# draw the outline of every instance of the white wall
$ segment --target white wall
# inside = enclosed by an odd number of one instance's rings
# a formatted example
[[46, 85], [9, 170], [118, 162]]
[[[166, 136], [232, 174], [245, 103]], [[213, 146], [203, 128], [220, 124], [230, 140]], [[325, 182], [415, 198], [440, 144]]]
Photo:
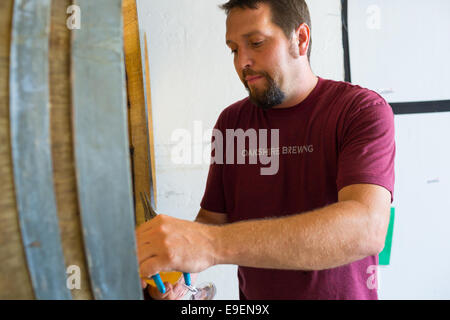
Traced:
[[[189, 131], [193, 137], [199, 133], [201, 137], [206, 130], [213, 127], [219, 114], [224, 108], [247, 95], [246, 91], [235, 73], [231, 54], [225, 44], [225, 14], [217, 7], [226, 0], [174, 0], [158, 1], [138, 0], [138, 12], [142, 31], [146, 32], [148, 37], [155, 143], [158, 204], [158, 210], [163, 213], [184, 219], [193, 220], [197, 214], [205, 186], [208, 169], [208, 163], [204, 161], [190, 164], [175, 164], [171, 159], [171, 153], [180, 141], [171, 139], [173, 133], [180, 129]], [[312, 15], [313, 35], [312, 67], [315, 73], [322, 77], [340, 80], [344, 78], [340, 12], [340, 0], [330, 0], [308, 1]], [[237, 271], [235, 266], [217, 266], [205, 271], [199, 276], [199, 282], [213, 280], [218, 288], [217, 299], [238, 299]], [[203, 144], [200, 138], [196, 146], [200, 152], [208, 152], [210, 136], [207, 132]], [[192, 161], [196, 160], [192, 154]]]
[[408, 102], [450, 99], [450, 50], [450, 41], [444, 40], [450, 38], [450, 0], [430, 0], [425, 2], [418, 0], [350, 0], [348, 9], [349, 21], [348, 25], [350, 32], [349, 37], [352, 74], [352, 80], [364, 86], [372, 88], [377, 91], [384, 91], [383, 96], [390, 102]]
[[[448, 228], [450, 221], [450, 154], [448, 138], [450, 134], [450, 112], [429, 114], [397, 115], [395, 119], [397, 152], [395, 165], [396, 179], [393, 205], [396, 210], [393, 235], [390, 266], [381, 266], [379, 295], [381, 299], [450, 299], [450, 235]], [[352, 81], [378, 91], [390, 102], [428, 101], [450, 99], [450, 42], [445, 40], [450, 37], [450, 2], [445, 0], [416, 1], [404, 0], [349, 0], [349, 33]]]
[[395, 169], [396, 173], [395, 196], [393, 205], [396, 209], [392, 244], [390, 265], [380, 267], [379, 273], [380, 277], [379, 299], [450, 299], [450, 235], [448, 228], [450, 221], [450, 153], [448, 147], [450, 113], [440, 113], [405, 115], [400, 115], [395, 117], [397, 153]]

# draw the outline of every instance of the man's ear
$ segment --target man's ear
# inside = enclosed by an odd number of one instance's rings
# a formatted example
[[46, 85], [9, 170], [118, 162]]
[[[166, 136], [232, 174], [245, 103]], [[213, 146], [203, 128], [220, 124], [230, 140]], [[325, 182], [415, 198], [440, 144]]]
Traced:
[[295, 37], [296, 43], [300, 56], [306, 56], [308, 52], [310, 42], [311, 34], [311, 30], [309, 26], [305, 23], [302, 23], [295, 31]]

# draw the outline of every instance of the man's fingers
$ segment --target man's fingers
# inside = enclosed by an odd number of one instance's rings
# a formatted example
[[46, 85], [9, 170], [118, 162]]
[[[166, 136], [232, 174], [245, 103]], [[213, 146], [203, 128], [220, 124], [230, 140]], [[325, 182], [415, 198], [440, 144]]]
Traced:
[[[139, 244], [139, 242], [144, 242], [142, 243], [148, 242], [155, 239], [152, 238], [155, 238], [155, 234], [157, 234], [157, 230], [156, 230], [153, 228], [150, 229], [144, 230], [143, 231], [135, 232], [136, 240]], [[158, 238], [156, 235], [156, 239]]]
[[156, 226], [157, 226], [161, 224], [161, 220], [166, 218], [167, 217], [161, 214], [146, 222], [141, 224], [137, 227], [135, 229], [136, 236], [137, 234], [149, 231]]
[[185, 287], [184, 283], [184, 279], [182, 280], [177, 282], [174, 287], [173, 290], [174, 291], [174, 295], [176, 298], [177, 299], [181, 299], [187, 292], [189, 290]]
[[170, 295], [168, 294], [173, 293], [173, 286], [172, 284], [168, 282], [164, 282], [164, 283], [166, 290], [166, 295]]
[[151, 258], [153, 258], [157, 256], [158, 255], [157, 248], [156, 248], [150, 244], [142, 244], [137, 246], [138, 256], [138, 262], [140, 266], [145, 261]]
[[151, 220], [144, 223], [143, 223], [137, 227], [135, 229], [136, 234], [147, 231], [151, 229], [154, 221]]
[[171, 271], [169, 270], [163, 269], [161, 263], [160, 259], [156, 256], [154, 256], [142, 262], [141, 261], [139, 266], [140, 270], [140, 273], [142, 277], [146, 277], [151, 278], [151, 276], [155, 275], [163, 271]]
[[170, 300], [178, 300], [184, 295], [180, 295], [180, 290], [178, 289], [176, 284], [175, 286], [167, 282], [168, 283], [165, 283], [166, 288], [170, 288], [167, 290], [169, 290], [168, 294], [165, 298], [165, 299]]
[[156, 300], [163, 300], [168, 296], [170, 292], [166, 286], [166, 290], [165, 294], [160, 293], [158, 289], [157, 288], [153, 286], [149, 286], [149, 293], [152, 298]]
[[164, 250], [164, 246], [161, 239], [157, 237], [154, 233], [150, 233], [150, 234], [137, 238], [137, 247], [138, 259], [140, 264], [145, 260], [152, 257], [157, 255]]
[[164, 283], [166, 290], [165, 294], [161, 294], [157, 288], [152, 286], [150, 286], [150, 290], [149, 292], [151, 297], [156, 300], [174, 300], [178, 298], [175, 294], [173, 285], [171, 283], [167, 282]]

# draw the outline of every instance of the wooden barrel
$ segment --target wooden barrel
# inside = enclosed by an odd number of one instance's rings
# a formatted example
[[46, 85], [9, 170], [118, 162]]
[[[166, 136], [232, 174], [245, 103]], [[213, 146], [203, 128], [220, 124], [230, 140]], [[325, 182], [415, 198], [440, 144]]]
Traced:
[[[150, 178], [149, 139], [144, 84], [135, 0], [76, 0], [1, 0], [0, 6], [0, 299], [143, 299], [139, 279], [134, 232], [136, 220], [142, 220], [142, 209], [138, 201], [138, 191], [150, 191]], [[81, 29], [70, 30], [67, 24], [68, 8], [74, 4], [81, 8]]]

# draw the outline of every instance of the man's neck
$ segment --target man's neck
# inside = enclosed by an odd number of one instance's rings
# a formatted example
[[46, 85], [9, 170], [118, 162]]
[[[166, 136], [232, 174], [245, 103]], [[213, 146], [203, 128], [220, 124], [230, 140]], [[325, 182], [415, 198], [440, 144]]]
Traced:
[[293, 107], [297, 105], [302, 102], [309, 96], [316, 86], [319, 80], [317, 76], [311, 71], [307, 73], [307, 76], [303, 77], [297, 81], [296, 80], [298, 90], [292, 94], [290, 98], [286, 99], [283, 103], [277, 106], [273, 107], [273, 109], [281, 109]]

